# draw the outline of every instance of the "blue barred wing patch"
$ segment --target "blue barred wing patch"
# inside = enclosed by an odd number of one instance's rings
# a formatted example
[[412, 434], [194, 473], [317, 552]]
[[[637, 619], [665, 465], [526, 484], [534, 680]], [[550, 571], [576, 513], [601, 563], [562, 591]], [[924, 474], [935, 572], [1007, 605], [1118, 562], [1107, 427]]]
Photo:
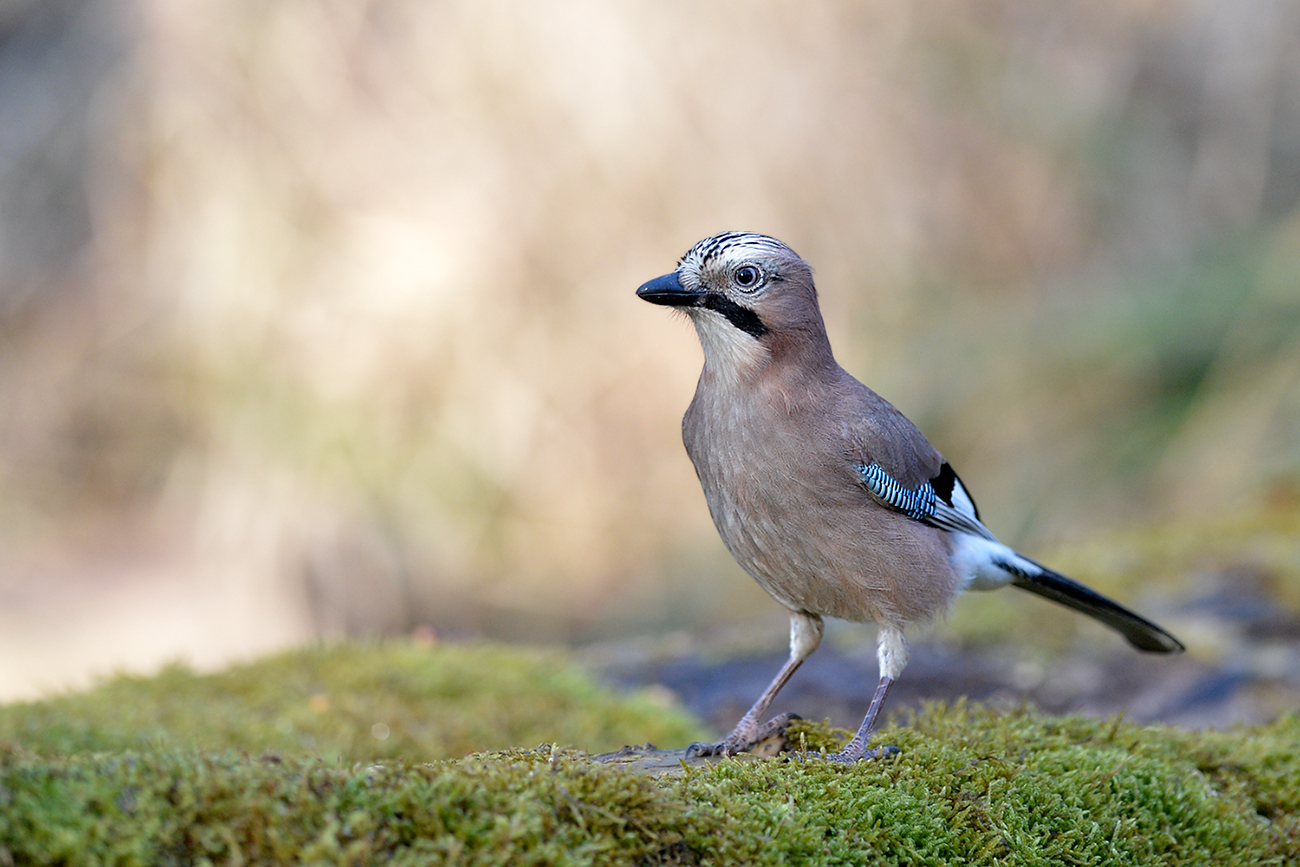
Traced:
[[878, 464], [873, 463], [856, 467], [857, 473], [865, 485], [878, 499], [918, 521], [929, 521], [934, 517], [936, 508], [936, 494], [931, 484], [927, 482], [915, 489], [907, 489], [882, 469]]
[[[907, 489], [876, 463], [854, 466], [859, 479], [878, 500], [913, 519], [951, 532], [975, 536], [996, 542], [995, 536], [980, 522], [976, 507], [963, 485], [949, 466], [945, 463], [936, 477], [915, 489]], [[935, 482], [940, 486], [936, 491]]]

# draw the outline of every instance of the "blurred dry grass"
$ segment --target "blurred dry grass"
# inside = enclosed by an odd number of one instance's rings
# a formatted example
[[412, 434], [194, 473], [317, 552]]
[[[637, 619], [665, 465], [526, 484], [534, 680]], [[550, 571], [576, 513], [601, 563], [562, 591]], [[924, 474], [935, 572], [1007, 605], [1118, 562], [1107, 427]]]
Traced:
[[1288, 2], [1129, 2], [737, 3], [454, 2], [5, 0], [0, 3], [0, 586], [4, 601], [0, 694], [22, 693], [111, 664], [146, 665], [182, 653], [201, 665], [321, 634], [405, 630], [418, 623], [520, 638], [561, 639], [766, 610], [766, 600], [724, 559], [676, 432], [699, 365], [693, 334], [630, 294], [700, 237], [732, 227], [782, 236], [814, 264], [841, 362], [908, 412], [961, 469], [996, 532], [1028, 547], [1135, 520], [1240, 509], [1300, 484], [1300, 11]]

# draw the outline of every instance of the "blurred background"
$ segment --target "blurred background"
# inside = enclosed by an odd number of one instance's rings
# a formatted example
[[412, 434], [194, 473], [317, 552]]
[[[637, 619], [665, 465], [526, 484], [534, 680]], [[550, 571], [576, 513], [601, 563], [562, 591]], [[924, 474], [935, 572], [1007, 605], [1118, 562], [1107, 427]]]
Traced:
[[[32, 696], [118, 668], [149, 670], [178, 657], [205, 668], [321, 637], [411, 632], [604, 647], [616, 637], [694, 634], [757, 622], [779, 656], [785, 617], [731, 562], [714, 533], [678, 431], [701, 361], [691, 327], [632, 295], [700, 238], [732, 228], [783, 238], [814, 265], [839, 362], [909, 414], [959, 470], [995, 533], [1027, 551], [1074, 550], [1140, 528], [1250, 526], [1262, 514], [1281, 529], [1237, 558], [1295, 602], [1300, 502], [1300, 3], [1275, 0], [936, 0], [924, 3], [865, 2], [505, 0], [0, 0], [0, 699]], [[1133, 582], [1122, 598], [1173, 612]], [[1107, 572], [1106, 557], [1063, 557]]]

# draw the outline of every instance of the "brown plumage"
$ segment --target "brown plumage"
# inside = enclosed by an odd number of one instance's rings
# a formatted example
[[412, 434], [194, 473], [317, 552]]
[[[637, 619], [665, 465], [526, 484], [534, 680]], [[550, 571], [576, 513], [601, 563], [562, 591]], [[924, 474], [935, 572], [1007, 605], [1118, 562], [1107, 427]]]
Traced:
[[939, 616], [963, 588], [990, 589], [1011, 583], [1091, 615], [1119, 631], [1142, 650], [1177, 653], [1183, 646], [1160, 627], [1000, 544], [980, 522], [973, 502], [942, 456], [900, 411], [838, 367], [827, 338], [810, 269], [789, 247], [770, 237], [749, 233], [725, 233], [699, 242], [681, 259], [676, 270], [637, 289], [643, 299], [685, 310], [695, 326], [706, 356], [696, 392], [683, 420], [683, 440], [698, 474], [715, 525], [734, 559], [791, 614], [791, 658], [726, 740], [691, 746], [697, 754], [743, 752], [789, 717], [759, 723], [776, 693], [821, 641], [823, 615], [878, 624], [881, 684], [858, 734], [835, 759], [852, 761], [881, 753], [866, 746], [882, 701], [908, 659], [904, 628]]

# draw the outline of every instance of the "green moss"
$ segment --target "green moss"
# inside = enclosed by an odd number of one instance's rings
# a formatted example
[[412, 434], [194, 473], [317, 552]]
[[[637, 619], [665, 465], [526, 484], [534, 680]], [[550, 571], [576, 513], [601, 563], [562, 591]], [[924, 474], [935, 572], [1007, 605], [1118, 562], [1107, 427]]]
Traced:
[[1080, 718], [1051, 718], [1028, 712], [1001, 714], [981, 707], [931, 705], [906, 727], [886, 730], [877, 742], [897, 744], [904, 751], [894, 759], [842, 768], [813, 760], [794, 765], [725, 763], [709, 773], [690, 775], [683, 787], [715, 800], [720, 791], [740, 803], [727, 809], [748, 816], [782, 856], [764, 863], [1077, 864], [1283, 864], [1300, 857], [1300, 747], [1300, 717], [1289, 717], [1270, 726], [1226, 732], [1192, 732]]
[[651, 694], [616, 695], [570, 664], [564, 654], [483, 644], [423, 646], [405, 642], [327, 645], [283, 653], [217, 674], [201, 675], [175, 665], [152, 677], [119, 676], [87, 692], [0, 708], [0, 741], [45, 754], [175, 748], [310, 753], [331, 761], [404, 758], [415, 761], [458, 757], [477, 751], [556, 741], [595, 750], [614, 749], [632, 740], [664, 742], [688, 741], [705, 735], [698, 723], [679, 709], [653, 699]]
[[831, 727], [828, 721], [817, 723], [800, 719], [792, 722], [787, 726], [785, 733], [788, 740], [795, 749], [804, 752], [837, 752], [853, 735], [853, 731]]
[[29, 864], [100, 863], [143, 864], [166, 863], [340, 864], [373, 863], [551, 864], [630, 863], [680, 836], [673, 828], [686, 811], [669, 807], [669, 798], [647, 779], [609, 772], [591, 763], [569, 759], [553, 762], [536, 754], [475, 758], [458, 763], [331, 766], [314, 759], [277, 759], [168, 753], [89, 756], [52, 760], [10, 754], [0, 761], [0, 781], [6, 806], [0, 813], [0, 859]]
[[[903, 749], [896, 757], [844, 767], [808, 754], [796, 759], [725, 760], [659, 778], [593, 762], [580, 753], [550, 746], [426, 762], [436, 747], [500, 740], [569, 742], [592, 751], [653, 738], [677, 747], [699, 735], [690, 721], [643, 698], [625, 698], [602, 690], [555, 655], [479, 645], [427, 649], [407, 644], [329, 646], [290, 653], [208, 677], [173, 668], [157, 678], [117, 678], [85, 694], [0, 709], [0, 864], [666, 864], [1279, 865], [1300, 862], [1300, 715], [1255, 728], [1200, 732], [1021, 711], [1003, 713], [972, 705], [933, 705], [878, 737]], [[796, 742], [832, 748], [848, 733], [802, 722], [791, 731]], [[391, 734], [381, 742], [370, 733], [380, 710]], [[303, 748], [304, 731], [318, 738], [314, 751]]]
[[1300, 717], [1257, 728], [1207, 734], [1076, 718], [1062, 719], [960, 706], [927, 708], [907, 729], [889, 729], [883, 736], [904, 749], [896, 758], [844, 767], [818, 760], [725, 761], [672, 778], [650, 778], [552, 749], [479, 755], [451, 762], [332, 765], [317, 759], [206, 755], [178, 750], [47, 759], [14, 749], [0, 755], [0, 858], [7, 863], [150, 863], [747, 864], [1285, 864], [1299, 857]]

